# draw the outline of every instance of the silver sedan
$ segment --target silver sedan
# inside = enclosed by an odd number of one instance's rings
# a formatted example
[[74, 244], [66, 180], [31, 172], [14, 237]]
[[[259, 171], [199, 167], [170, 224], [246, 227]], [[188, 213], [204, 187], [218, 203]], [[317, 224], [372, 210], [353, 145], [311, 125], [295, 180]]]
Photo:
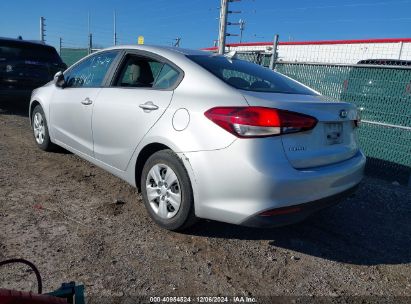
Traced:
[[88, 56], [61, 73], [57, 73], [53, 81], [33, 91], [29, 111], [35, 142], [42, 149], [48, 151], [58, 145], [78, 155], [124, 180], [142, 192], [144, 203], [153, 220], [165, 229], [180, 230], [192, 225], [198, 217], [242, 225], [267, 227], [289, 224], [302, 220], [315, 211], [335, 203], [351, 194], [362, 179], [365, 157], [358, 147], [355, 130], [359, 123], [357, 108], [352, 104], [328, 100], [310, 88], [268, 69], [236, 58], [235, 54], [221, 56], [206, 52], [164, 47], [142, 46], [123, 46], [106, 49]]

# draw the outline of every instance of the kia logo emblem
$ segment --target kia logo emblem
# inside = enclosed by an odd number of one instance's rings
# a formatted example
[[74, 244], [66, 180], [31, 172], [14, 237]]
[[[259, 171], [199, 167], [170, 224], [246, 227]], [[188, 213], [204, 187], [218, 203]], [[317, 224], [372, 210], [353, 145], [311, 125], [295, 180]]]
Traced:
[[342, 118], [346, 118], [348, 114], [346, 110], [341, 110], [339, 114], [340, 117]]

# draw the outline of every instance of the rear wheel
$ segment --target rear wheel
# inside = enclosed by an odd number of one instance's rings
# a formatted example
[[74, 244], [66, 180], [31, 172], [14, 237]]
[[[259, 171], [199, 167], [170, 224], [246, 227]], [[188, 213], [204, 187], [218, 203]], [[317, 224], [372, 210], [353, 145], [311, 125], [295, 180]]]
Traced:
[[37, 105], [34, 109], [32, 115], [32, 123], [33, 133], [37, 146], [41, 149], [45, 151], [49, 151], [53, 149], [54, 146], [50, 139], [48, 129], [48, 127], [45, 115], [43, 110], [41, 106]]
[[142, 171], [141, 182], [141, 186], [143, 199], [148, 212], [151, 217], [158, 225], [169, 230], [182, 230], [190, 226], [195, 222], [193, 194], [189, 177], [180, 159], [170, 150], [163, 150], [155, 153], [147, 160]]

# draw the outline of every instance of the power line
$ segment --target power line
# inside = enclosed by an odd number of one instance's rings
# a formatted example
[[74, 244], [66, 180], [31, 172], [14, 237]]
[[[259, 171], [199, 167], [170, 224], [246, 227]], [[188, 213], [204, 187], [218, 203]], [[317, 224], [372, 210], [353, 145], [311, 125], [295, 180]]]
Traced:
[[391, 21], [406, 22], [410, 22], [411, 18], [409, 17], [400, 18], [402, 17], [398, 18], [377, 18], [363, 19], [365, 18], [360, 19], [354, 18], [356, 19], [343, 19], [323, 20], [308, 20], [310, 21], [304, 20], [288, 20], [290, 19], [282, 20], [276, 20], [277, 22], [290, 23], [332, 23], [359, 22], [367, 21], [370, 22], [380, 22]]
[[[187, 24], [187, 23], [183, 21], [187, 19], [179, 17], [191, 16], [194, 14], [204, 14], [204, 12], [185, 12], [183, 11], [179, 14], [170, 15], [170, 14], [161, 16], [155, 19], [156, 22], [165, 20], [169, 20], [166, 22], [160, 22], [160, 26], [156, 26], [155, 30], [147, 24], [143, 27], [137, 26], [130, 26], [130, 20], [127, 21], [127, 18], [123, 18], [123, 13], [120, 22], [117, 18], [117, 11], [113, 13], [113, 27], [110, 29], [107, 27], [108, 23], [102, 26], [98, 22], [96, 26], [91, 21], [92, 17], [90, 13], [86, 13], [87, 17], [79, 22], [69, 22], [59, 19], [52, 19], [47, 21], [52, 22], [52, 28], [48, 28], [48, 36], [53, 38], [54, 45], [59, 46], [59, 38], [64, 37], [64, 45], [70, 44], [80, 45], [84, 42], [85, 47], [88, 43], [86, 32], [92, 33], [93, 43], [100, 43], [107, 45], [117, 44], [119, 41], [119, 35], [129, 36], [138, 34], [129, 29], [131, 28], [137, 28], [139, 33], [145, 35], [151, 35], [155, 36], [155, 40], [158, 44], [159, 39], [174, 39], [173, 36], [177, 34], [169, 31], [166, 32], [168, 37], [162, 38], [158, 37], [158, 32], [157, 28], [170, 27], [170, 25]], [[210, 9], [206, 14], [197, 18], [197, 20], [204, 19], [204, 20], [209, 19], [210, 12], [214, 14]], [[180, 41], [174, 40], [177, 44], [181, 45], [181, 36], [176, 36], [180, 38]], [[189, 3], [198, 2], [202, 2], [202, 0], [193, 0]], [[167, 7], [163, 6], [161, 10], [167, 10]], [[72, 37], [70, 42], [66, 37]], [[158, 14], [158, 9], [154, 13]], [[80, 36], [84, 37], [80, 41]], [[174, 5], [170, 8], [175, 8]]]
[[113, 16], [114, 22], [113, 27], [114, 25], [114, 31], [113, 44], [116, 45], [117, 45], [117, 38], [116, 23], [116, 12], [114, 9]]
[[274, 12], [285, 11], [290, 11], [295, 12], [296, 10], [300, 10], [321, 9], [341, 8], [348, 7], [357, 7], [368, 6], [372, 7], [376, 6], [387, 5], [404, 4], [411, 3], [411, 0], [405, 0], [401, 1], [386, 1], [367, 3], [355, 3], [336, 5], [330, 5], [312, 6], [302, 7], [284, 8], [268, 9], [264, 9], [263, 13], [266, 12], [271, 12], [276, 11]]
[[[87, 15], [87, 21], [85, 18], [83, 24], [67, 22], [57, 19], [51, 21], [59, 28], [58, 33], [56, 29], [52, 31], [59, 37], [68, 35], [78, 36], [85, 32], [87, 27], [88, 32], [93, 33], [93, 40], [104, 40], [104, 42], [108, 41], [107, 37], [111, 35], [111, 43], [106, 43], [110, 45], [114, 43], [114, 39], [113, 28], [110, 29], [105, 26], [91, 24], [91, 16]], [[169, 20], [166, 22], [161, 22], [156, 28], [170, 27], [170, 24], [181, 24], [184, 18], [178, 18], [181, 17], [190, 16], [194, 14], [203, 14], [203, 12], [194, 12], [186, 13], [184, 12], [177, 15], [172, 15], [162, 16], [155, 19], [156, 22], [165, 20]], [[117, 20], [117, 15], [116, 13], [115, 29], [116, 37], [118, 43], [119, 33], [126, 33], [130, 36], [130, 21], [126, 21], [127, 18], [121, 18], [123, 22]], [[150, 27], [147, 25], [143, 27], [135, 26], [131, 28], [139, 28], [139, 33], [143, 32], [144, 36], [149, 34], [145, 31]], [[201, 16], [196, 20], [203, 19], [208, 19], [210, 16]], [[151, 30], [148, 32], [155, 34], [157, 38], [157, 33]], [[171, 33], [167, 33], [170, 35], [175, 35]], [[166, 9], [164, 6], [162, 9]]]
[[[142, 6], [140, 7], [144, 7], [144, 11], [142, 11], [138, 12], [145, 15], [143, 16], [151, 16], [156, 17], [156, 21], [160, 11], [161, 12], [164, 11], [168, 12], [172, 10], [179, 11], [190, 11], [190, 8], [194, 9], [198, 8], [195, 2], [204, 2], [204, 0], [190, 0], [190, 1], [186, 3], [187, 2], [181, 3], [183, 2], [174, 2], [167, 0], [166, 4], [171, 4], [169, 5], [158, 5], [158, 2], [154, 7], [153, 5], [147, 6], [146, 7]], [[129, 10], [122, 13], [123, 14], [121, 15], [127, 19], [130, 19], [126, 17], [135, 17], [135, 12]], [[169, 16], [174, 18], [174, 15]], [[190, 14], [191, 14], [195, 12], [190, 12]]]

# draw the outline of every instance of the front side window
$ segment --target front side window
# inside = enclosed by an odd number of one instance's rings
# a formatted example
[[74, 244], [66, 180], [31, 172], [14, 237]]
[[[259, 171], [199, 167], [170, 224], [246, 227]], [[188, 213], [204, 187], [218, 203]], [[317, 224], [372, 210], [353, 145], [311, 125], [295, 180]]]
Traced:
[[65, 75], [65, 80], [66, 84], [65, 87], [73, 88], [90, 87], [97, 87], [101, 86], [104, 79], [111, 65], [118, 53], [118, 51], [110, 51], [97, 54], [83, 61], [68, 71]]
[[127, 56], [123, 65], [121, 68], [117, 78], [114, 83], [114, 85], [120, 87], [143, 88], [168, 89], [174, 85], [179, 77], [179, 72], [167, 64], [158, 61], [154, 59], [135, 55]]
[[290, 79], [280, 74], [253, 63], [237, 59], [231, 59], [224, 56], [206, 55], [191, 55], [187, 57], [230, 85], [238, 89], [259, 92], [295, 94], [312, 95], [316, 95], [316, 93], [297, 82]]

